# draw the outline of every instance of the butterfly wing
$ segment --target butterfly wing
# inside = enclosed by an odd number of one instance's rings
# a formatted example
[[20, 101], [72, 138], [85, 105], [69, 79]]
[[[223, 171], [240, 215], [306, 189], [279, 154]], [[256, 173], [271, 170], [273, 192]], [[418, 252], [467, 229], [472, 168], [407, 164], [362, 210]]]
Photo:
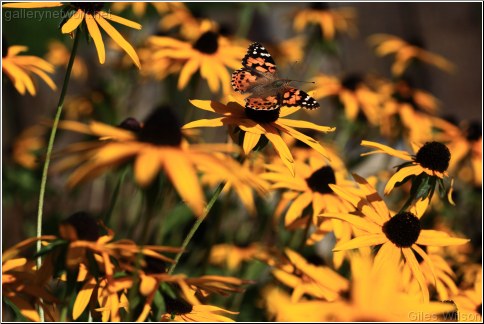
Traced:
[[298, 106], [310, 110], [316, 109], [320, 107], [319, 103], [313, 98], [305, 92], [296, 88], [291, 87], [287, 87], [282, 94], [281, 102], [281, 106], [292, 107], [296, 107]]
[[258, 76], [249, 70], [245, 68], [240, 68], [242, 69], [237, 70], [232, 73], [232, 86], [234, 90], [241, 93], [245, 93], [250, 90], [251, 87], [256, 83]]
[[263, 74], [269, 73], [274, 74], [276, 73], [276, 66], [274, 61], [272, 57], [268, 52], [264, 46], [259, 43], [255, 42], [250, 45], [246, 54], [242, 61], [242, 65], [248, 70], [257, 72]]
[[274, 110], [280, 108], [279, 101], [275, 95], [269, 95], [271, 96], [261, 97], [252, 97], [246, 98], [246, 108], [252, 109], [255, 110]]

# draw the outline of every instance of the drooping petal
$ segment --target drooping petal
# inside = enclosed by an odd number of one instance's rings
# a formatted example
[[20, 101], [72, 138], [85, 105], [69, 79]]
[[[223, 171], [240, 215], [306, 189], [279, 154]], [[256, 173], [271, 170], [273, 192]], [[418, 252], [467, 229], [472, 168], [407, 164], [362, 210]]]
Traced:
[[169, 154], [170, 158], [164, 159], [164, 166], [166, 174], [168, 175], [180, 196], [193, 211], [196, 216], [198, 217], [202, 216], [205, 205], [203, 193], [198, 180], [197, 174], [191, 162], [184, 152], [174, 149]]
[[423, 171], [421, 166], [417, 165], [410, 165], [412, 166], [405, 167], [396, 172], [388, 181], [384, 189], [384, 194], [387, 195], [390, 193], [398, 182], [402, 182], [406, 177], [413, 175], [419, 175]]
[[286, 214], [285, 218], [285, 222], [286, 226], [289, 225], [295, 221], [298, 217], [303, 217], [302, 213], [305, 208], [311, 203], [312, 199], [312, 194], [309, 192], [304, 192], [296, 198], [290, 206]]
[[197, 70], [200, 66], [200, 61], [198, 57], [193, 57], [187, 61], [180, 72], [180, 74], [178, 82], [178, 89], [184, 89], [191, 77]]
[[277, 124], [283, 125], [291, 127], [300, 128], [310, 129], [325, 133], [331, 132], [335, 131], [336, 127], [321, 126], [307, 121], [279, 118], [277, 122]]
[[412, 158], [408, 152], [397, 150], [382, 144], [374, 142], [364, 140], [361, 142], [361, 146], [378, 149], [377, 150], [370, 152], [361, 154], [362, 156], [379, 153], [386, 154], [408, 161], [412, 161]]
[[138, 55], [134, 49], [129, 42], [127, 42], [123, 36], [102, 17], [96, 14], [95, 19], [98, 23], [115, 42], [129, 55], [137, 67], [140, 68], [141, 66]]
[[256, 145], [260, 139], [261, 137], [261, 135], [260, 134], [256, 134], [249, 132], [245, 132], [243, 142], [243, 149], [245, 154], [248, 155]]
[[113, 14], [111, 12], [109, 13], [101, 11], [98, 11], [97, 14], [98, 14], [104, 18], [129, 27], [134, 29], [141, 30], [142, 26], [139, 24], [130, 20], [121, 17]]
[[275, 150], [277, 151], [283, 162], [286, 165], [293, 176], [295, 175], [294, 164], [294, 160], [292, 155], [287, 145], [282, 138], [278, 132], [276, 128], [271, 125], [267, 124], [263, 124], [262, 126], [266, 131], [265, 135], [269, 141], [273, 144]]
[[329, 159], [327, 151], [314, 139], [301, 133], [293, 128], [283, 125], [281, 125], [278, 121], [274, 123], [277, 128], [295, 138], [301, 141], [309, 146], [325, 157]]
[[86, 23], [89, 33], [94, 41], [95, 46], [98, 54], [99, 62], [102, 64], [106, 63], [105, 62], [105, 49], [101, 34], [96, 22], [93, 16], [89, 14], [86, 14]]
[[362, 247], [374, 246], [382, 244], [389, 240], [386, 237], [382, 232], [378, 234], [372, 234], [360, 236], [353, 239], [349, 241], [339, 243], [334, 247], [333, 251], [338, 251], [345, 250], [354, 249]]
[[77, 295], [73, 307], [72, 316], [74, 320], [75, 320], [82, 314], [89, 303], [90, 300], [93, 292], [96, 285], [96, 281], [94, 277], [93, 277], [87, 281], [83, 286]]
[[162, 159], [170, 159], [170, 157], [167, 153], [166, 155], [164, 150], [160, 149], [152, 148], [154, 149], [145, 149], [139, 153], [134, 166], [135, 176], [137, 181], [140, 186], [144, 187], [151, 183], [151, 182], [160, 169], [162, 164]]
[[382, 233], [381, 227], [368, 221], [368, 219], [358, 216], [350, 214], [344, 213], [324, 213], [318, 216], [322, 217], [335, 218], [348, 222], [357, 228], [364, 231], [368, 233], [376, 234], [378, 233]]
[[406, 263], [410, 268], [421, 289], [423, 302], [428, 304], [429, 300], [429, 291], [424, 277], [421, 269], [420, 268], [419, 264], [414, 254], [410, 248], [402, 248], [402, 251], [406, 261]]
[[82, 22], [86, 13], [82, 10], [80, 9], [79, 8], [63, 26], [62, 25], [61, 32], [65, 34], [70, 33], [76, 29]]

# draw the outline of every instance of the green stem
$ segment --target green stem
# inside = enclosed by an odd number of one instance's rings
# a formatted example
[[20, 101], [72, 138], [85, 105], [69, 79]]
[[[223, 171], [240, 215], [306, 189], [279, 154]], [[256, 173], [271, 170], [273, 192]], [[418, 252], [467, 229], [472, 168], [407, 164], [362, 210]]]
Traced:
[[222, 181], [216, 189], [211, 199], [205, 208], [203, 215], [199, 218], [196, 221], [193, 225], [190, 231], [183, 242], [181, 247], [182, 249], [176, 256], [174, 260], [175, 261], [170, 267], [167, 274], [172, 274], [174, 271], [181, 257], [192, 238], [196, 232], [198, 228], [209, 213], [214, 204], [218, 198], [220, 194], [224, 188], [226, 183]]
[[[48, 171], [51, 157], [52, 150], [59, 121], [61, 116], [64, 100], [66, 94], [71, 72], [77, 50], [80, 32], [78, 30], [75, 35], [74, 42], [70, 58], [68, 64], [60, 96], [54, 121], [49, 140], [42, 174], [39, 198], [37, 218], [37, 237], [42, 236], [42, 223], [44, 199], [46, 187]], [[44, 321], [44, 313], [41, 307], [39, 309], [39, 313], [41, 321]], [[42, 261], [40, 255], [36, 261], [38, 270], [40, 268]], [[41, 248], [41, 241], [37, 240], [36, 249], [38, 253]]]

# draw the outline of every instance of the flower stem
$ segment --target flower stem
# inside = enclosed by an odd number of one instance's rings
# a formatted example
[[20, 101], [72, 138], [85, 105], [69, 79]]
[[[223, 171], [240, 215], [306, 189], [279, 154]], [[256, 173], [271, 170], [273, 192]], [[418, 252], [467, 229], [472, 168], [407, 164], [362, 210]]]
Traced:
[[193, 225], [190, 231], [183, 242], [181, 248], [182, 250], [177, 254], [175, 258], [175, 262], [171, 265], [168, 271], [168, 274], [172, 274], [174, 271], [181, 257], [185, 250], [198, 228], [209, 213], [214, 204], [218, 198], [220, 194], [224, 188], [226, 183], [222, 181], [216, 189], [211, 199], [205, 208], [203, 215], [199, 218], [196, 221]]
[[[49, 164], [50, 164], [51, 155], [56, 133], [61, 114], [68, 85], [74, 60], [77, 50], [80, 32], [78, 30], [75, 35], [74, 42], [67, 68], [61, 92], [57, 107], [57, 109], [49, 140], [44, 164], [42, 174], [40, 190], [38, 206], [37, 221], [37, 237], [42, 236], [42, 223], [44, 199], [46, 187]], [[37, 269], [41, 267], [42, 260], [40, 256], [36, 259]], [[40, 306], [39, 311], [41, 321], [44, 321], [44, 313], [42, 308]], [[36, 246], [37, 253], [41, 248], [41, 240], [38, 240]]]

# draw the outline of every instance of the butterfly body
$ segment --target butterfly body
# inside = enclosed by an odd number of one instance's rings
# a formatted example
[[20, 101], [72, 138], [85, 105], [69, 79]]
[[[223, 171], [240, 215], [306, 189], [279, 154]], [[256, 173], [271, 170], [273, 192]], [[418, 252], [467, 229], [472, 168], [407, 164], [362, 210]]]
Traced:
[[279, 78], [276, 66], [271, 56], [261, 44], [254, 43], [249, 46], [246, 56], [242, 60], [243, 67], [232, 74], [232, 85], [235, 91], [251, 94], [246, 99], [246, 108], [257, 110], [271, 110], [278, 109], [283, 106], [287, 106], [291, 107], [300, 106], [307, 109], [315, 109], [319, 107], [318, 102], [304, 92], [289, 85], [290, 79]]

